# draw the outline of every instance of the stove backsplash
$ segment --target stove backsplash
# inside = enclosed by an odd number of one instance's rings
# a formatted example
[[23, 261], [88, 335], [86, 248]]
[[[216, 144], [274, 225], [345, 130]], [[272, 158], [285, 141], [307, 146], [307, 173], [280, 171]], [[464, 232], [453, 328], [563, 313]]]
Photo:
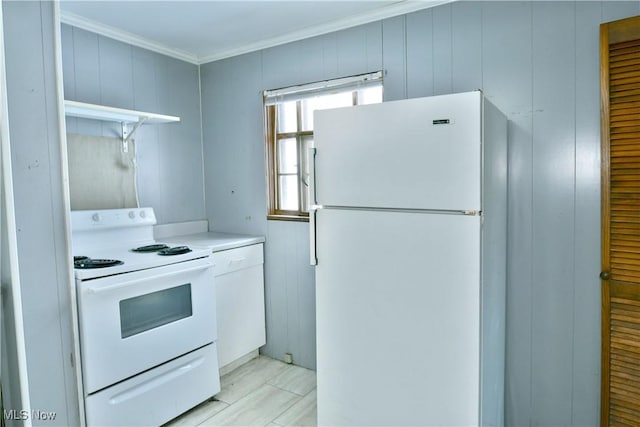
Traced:
[[115, 138], [73, 134], [67, 134], [67, 143], [71, 210], [86, 210], [128, 208], [138, 207], [138, 200], [136, 180], [135, 141], [129, 141], [125, 152], [121, 138]]

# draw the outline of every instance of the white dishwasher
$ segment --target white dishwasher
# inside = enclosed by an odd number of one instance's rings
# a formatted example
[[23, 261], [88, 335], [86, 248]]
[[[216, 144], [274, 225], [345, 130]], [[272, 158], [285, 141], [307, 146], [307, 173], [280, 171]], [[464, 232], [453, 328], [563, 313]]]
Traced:
[[260, 236], [250, 236], [213, 232], [208, 232], [182, 236], [162, 240], [169, 242], [174, 239], [189, 245], [210, 247], [212, 251], [214, 279], [216, 283], [216, 315], [218, 334], [217, 348], [218, 352], [218, 360], [221, 371], [227, 366], [253, 353], [266, 343], [263, 254], [263, 246], [264, 238]]
[[219, 364], [221, 368], [266, 344], [263, 263], [263, 243], [216, 252], [212, 254], [213, 259], [217, 293], [218, 354]]

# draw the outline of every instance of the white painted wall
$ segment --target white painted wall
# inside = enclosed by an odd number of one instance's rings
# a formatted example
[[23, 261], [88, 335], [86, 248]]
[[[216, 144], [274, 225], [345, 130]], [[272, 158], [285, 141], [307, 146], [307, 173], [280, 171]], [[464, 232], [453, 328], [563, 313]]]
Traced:
[[[8, 113], [5, 59], [4, 54], [4, 40], [2, 6], [0, 3], [0, 285], [0, 360], [0, 378], [2, 378], [2, 409], [21, 409], [29, 411], [30, 407], [29, 390], [25, 350], [21, 290], [20, 286], [14, 205]], [[14, 424], [13, 420], [6, 420], [7, 425]]]
[[[205, 218], [204, 201], [199, 77], [198, 66], [137, 47], [67, 25], [62, 25], [64, 95], [66, 99], [109, 106], [177, 116], [182, 120], [178, 123], [140, 126], [134, 137], [136, 143], [137, 181], [140, 206], [150, 206], [154, 208], [159, 224], [199, 220]], [[67, 118], [67, 132], [88, 135], [115, 137], [121, 135], [120, 124], [83, 119]]]
[[71, 264], [66, 216], [67, 206], [63, 173], [65, 143], [61, 136], [60, 108], [62, 103], [58, 92], [56, 47], [59, 31], [55, 15], [56, 4], [52, 2], [3, 2], [3, 15], [11, 158], [20, 282], [31, 409], [57, 413], [54, 421], [29, 419], [35, 425], [80, 425], [75, 373], [71, 360], [73, 348], [69, 286], [71, 282]]

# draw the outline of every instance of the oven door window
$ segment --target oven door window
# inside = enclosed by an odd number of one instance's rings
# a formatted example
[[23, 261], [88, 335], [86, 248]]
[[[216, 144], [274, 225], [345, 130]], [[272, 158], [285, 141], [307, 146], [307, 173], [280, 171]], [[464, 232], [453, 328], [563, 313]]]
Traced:
[[119, 302], [120, 310], [121, 338], [126, 338], [164, 325], [192, 316], [191, 284], [186, 284], [155, 292], [126, 299]]

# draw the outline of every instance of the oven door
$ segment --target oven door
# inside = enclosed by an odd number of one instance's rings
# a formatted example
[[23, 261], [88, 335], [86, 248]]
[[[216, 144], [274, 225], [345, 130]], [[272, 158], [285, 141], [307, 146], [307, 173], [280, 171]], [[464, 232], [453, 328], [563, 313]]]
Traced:
[[80, 335], [85, 393], [90, 394], [201, 347], [216, 340], [215, 287], [211, 261], [209, 257], [145, 270], [79, 282], [78, 292]]

